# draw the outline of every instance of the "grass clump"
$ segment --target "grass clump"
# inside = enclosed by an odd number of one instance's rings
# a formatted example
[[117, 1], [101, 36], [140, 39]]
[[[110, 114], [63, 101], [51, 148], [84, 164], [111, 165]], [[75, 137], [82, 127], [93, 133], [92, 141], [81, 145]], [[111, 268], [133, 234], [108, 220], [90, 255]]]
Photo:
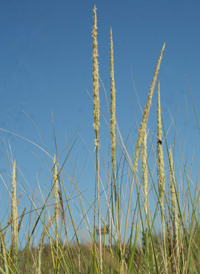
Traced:
[[[187, 181], [187, 191], [183, 193], [185, 200], [181, 199], [180, 192], [185, 190], [177, 186], [174, 159], [171, 147], [168, 151], [168, 140], [163, 121], [161, 105], [160, 83], [158, 80], [157, 124], [157, 140], [156, 145], [157, 155], [154, 153], [155, 167], [149, 159], [148, 149], [154, 152], [154, 147], [148, 126], [148, 122], [151, 104], [165, 47], [165, 43], [161, 50], [153, 77], [135, 145], [131, 146], [131, 157], [117, 126], [116, 111], [116, 95], [114, 71], [113, 35], [110, 29], [110, 115], [108, 124], [110, 132], [111, 169], [106, 170], [107, 178], [107, 186], [102, 182], [102, 193], [100, 186], [101, 181], [100, 172], [100, 108], [97, 27], [97, 10], [94, 6], [94, 20], [92, 33], [93, 43], [92, 57], [93, 61], [93, 124], [95, 136], [94, 146], [95, 150], [95, 179], [91, 186], [95, 188], [94, 201], [89, 201], [84, 193], [80, 190], [71, 159], [72, 152], [78, 137], [77, 136], [71, 146], [66, 148], [67, 154], [61, 165], [55, 138], [56, 156], [52, 157], [46, 153], [51, 158], [52, 162], [49, 166], [49, 175], [52, 185], [46, 197], [41, 190], [42, 204], [40, 199], [33, 192], [31, 196], [24, 187], [23, 189], [32, 205], [28, 213], [25, 208], [20, 215], [18, 208], [21, 196], [17, 199], [17, 180], [21, 181], [21, 177], [16, 177], [16, 164], [14, 160], [11, 171], [12, 183], [11, 198], [11, 208], [5, 225], [0, 221], [0, 273], [75, 273], [123, 273], [198, 273], [200, 266], [200, 231], [198, 211], [199, 207], [199, 177], [196, 181], [195, 191], [193, 195], [189, 181], [191, 176], [182, 157], [182, 164], [184, 168], [183, 178]], [[73, 202], [81, 217], [78, 226], [71, 202]], [[64, 169], [67, 162], [71, 164], [73, 177]], [[66, 180], [71, 183], [72, 193], [66, 192]], [[155, 179], [154, 170], [158, 171]], [[102, 201], [105, 193], [106, 202]], [[24, 234], [18, 232], [23, 228]], [[98, 218], [98, 224], [96, 227], [96, 218]], [[163, 159], [166, 153], [167, 160]], [[107, 215], [109, 220], [106, 224]]]

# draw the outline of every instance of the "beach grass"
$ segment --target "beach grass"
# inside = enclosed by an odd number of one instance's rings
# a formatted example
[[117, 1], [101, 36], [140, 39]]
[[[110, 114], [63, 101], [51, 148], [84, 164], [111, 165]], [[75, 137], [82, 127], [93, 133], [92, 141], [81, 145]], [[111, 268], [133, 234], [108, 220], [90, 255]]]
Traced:
[[[94, 199], [89, 201], [84, 192], [80, 190], [75, 174], [71, 178], [65, 170], [65, 162], [70, 162], [79, 134], [75, 137], [71, 145], [67, 149], [67, 153], [63, 162], [60, 162], [56, 144], [55, 130], [54, 137], [56, 152], [51, 158], [49, 173], [52, 182], [49, 193], [44, 197], [41, 190], [42, 202], [37, 199], [33, 191], [32, 196], [28, 194], [28, 190], [24, 189], [24, 193], [32, 204], [30, 209], [24, 208], [20, 215], [18, 208], [20, 204], [21, 193], [17, 199], [18, 177], [16, 172], [19, 168], [16, 161], [12, 159], [10, 176], [12, 180], [12, 190], [8, 189], [11, 201], [7, 220], [0, 224], [0, 273], [34, 273], [38, 274], [47, 273], [122, 273], [170, 273], [199, 273], [200, 265], [200, 232], [199, 209], [200, 192], [198, 173], [193, 192], [190, 182], [191, 172], [182, 156], [181, 163], [183, 168], [182, 181], [186, 183], [186, 190], [183, 184], [178, 183], [176, 173], [180, 171], [175, 169], [173, 149], [175, 144], [169, 144], [161, 106], [162, 89], [160, 87], [160, 82], [156, 85], [165, 47], [164, 43], [158, 58], [139, 128], [136, 143], [132, 145], [130, 152], [119, 130], [116, 117], [117, 105], [114, 70], [114, 46], [112, 29], [110, 29], [110, 106], [108, 124], [110, 135], [110, 158], [111, 168], [104, 173], [109, 174], [107, 184], [103, 185], [100, 176], [100, 142], [101, 130], [100, 123], [101, 113], [100, 108], [98, 48], [97, 29], [97, 10], [94, 6], [93, 15], [94, 22], [92, 33], [93, 42], [92, 46], [93, 74], [93, 125], [95, 138], [94, 142], [95, 158], [94, 171], [95, 177], [90, 186], [94, 191]], [[157, 93], [157, 141], [154, 146], [149, 133], [148, 122], [152, 99]], [[74, 202], [81, 217], [81, 222], [77, 226], [70, 202]], [[152, 163], [148, 156], [148, 146], [154, 152], [155, 162], [153, 170]], [[66, 177], [71, 183], [73, 190], [73, 196], [68, 193], [65, 182]], [[197, 124], [199, 125], [194, 102], [192, 102]], [[84, 226], [85, 235], [80, 234], [79, 226]], [[47, 210], [53, 205], [54, 211]], [[124, 169], [128, 175], [123, 177]], [[27, 225], [23, 225], [26, 216]], [[22, 227], [26, 229], [20, 234]], [[173, 130], [177, 130], [175, 124]], [[92, 218], [88, 211], [92, 212]], [[76, 169], [72, 168], [74, 174]], [[123, 187], [127, 188], [125, 193]], [[46, 154], [46, 150], [41, 149]], [[154, 175], [156, 169], [157, 176]], [[192, 94], [189, 90], [192, 100]]]

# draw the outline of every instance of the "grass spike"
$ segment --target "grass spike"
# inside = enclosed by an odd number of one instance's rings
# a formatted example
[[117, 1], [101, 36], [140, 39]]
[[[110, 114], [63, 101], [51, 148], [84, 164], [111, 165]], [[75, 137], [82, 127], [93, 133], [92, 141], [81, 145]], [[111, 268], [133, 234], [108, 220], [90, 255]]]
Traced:
[[[148, 175], [147, 158], [147, 134], [145, 129], [144, 139], [143, 141], [142, 158], [142, 162], [143, 178], [143, 184], [144, 200], [144, 208], [146, 219], [148, 215]], [[147, 227], [147, 221], [146, 223], [146, 229]]]
[[143, 187], [144, 203], [144, 207], [145, 217], [146, 221], [143, 233], [143, 244], [144, 252], [146, 256], [146, 265], [147, 269], [149, 268], [148, 265], [149, 247], [149, 228], [148, 209], [149, 208], [148, 201], [148, 171], [147, 152], [147, 133], [145, 129], [145, 131], [144, 138], [142, 148], [142, 162], [143, 180]]
[[157, 167], [158, 172], [159, 192], [159, 199], [161, 215], [162, 228], [163, 238], [164, 254], [166, 259], [166, 253], [165, 234], [165, 228], [164, 209], [164, 204], [165, 187], [165, 181], [164, 162], [163, 152], [162, 141], [162, 132], [161, 113], [160, 94], [160, 83], [158, 80], [158, 93], [157, 112], [157, 156], [158, 160]]
[[12, 179], [12, 199], [11, 210], [12, 230], [12, 238], [13, 256], [13, 260], [15, 264], [17, 262], [18, 250], [18, 222], [17, 217], [18, 219], [17, 206], [17, 202], [16, 193], [17, 189], [16, 182], [16, 163], [14, 160], [13, 164]]
[[56, 245], [56, 249], [57, 255], [58, 257], [59, 245], [59, 223], [58, 225], [59, 217], [59, 208], [58, 191], [58, 176], [56, 160], [56, 156], [54, 154], [54, 178], [53, 182], [54, 186], [54, 207], [55, 223], [55, 231]]
[[171, 185], [170, 183], [171, 201], [172, 218], [173, 236], [173, 247], [175, 256], [175, 265], [178, 266], [178, 256], [179, 252], [178, 233], [178, 218], [176, 200], [176, 195], [175, 184], [174, 167], [173, 158], [171, 149], [170, 147], [169, 154], [169, 163], [170, 173], [170, 177]]
[[[95, 132], [95, 140], [96, 162], [96, 170], [95, 191], [95, 197], [96, 195], [96, 188], [97, 186], [98, 207], [98, 218], [99, 240], [99, 250], [100, 270], [101, 274], [102, 272], [102, 251], [101, 230], [101, 226], [100, 205], [100, 194], [99, 173], [99, 138], [100, 116], [100, 112], [99, 87], [98, 58], [98, 51], [97, 30], [97, 21], [96, 6], [94, 6], [94, 22], [92, 34], [93, 42], [93, 52], [92, 56], [93, 62], [93, 109], [94, 107], [93, 114], [94, 122], [93, 124]], [[94, 221], [94, 227], [95, 225], [95, 219]], [[95, 230], [94, 233], [95, 235]]]

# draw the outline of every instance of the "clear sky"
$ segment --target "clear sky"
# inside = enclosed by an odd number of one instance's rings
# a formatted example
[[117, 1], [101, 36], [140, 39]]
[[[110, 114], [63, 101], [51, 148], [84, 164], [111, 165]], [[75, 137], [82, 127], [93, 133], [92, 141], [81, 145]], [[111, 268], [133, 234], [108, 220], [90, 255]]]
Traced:
[[[89, 93], [92, 97], [92, 44], [93, 6], [97, 5], [99, 57], [99, 73], [110, 103], [109, 87], [110, 83], [109, 68], [109, 31], [112, 26], [113, 34], [117, 109], [117, 122], [125, 140], [132, 127], [132, 138], [133, 145], [137, 134], [137, 129], [135, 121], [135, 114], [139, 124], [141, 120], [141, 113], [133, 86], [134, 82], [142, 108], [144, 108], [152, 79], [159, 55], [164, 42], [166, 46], [159, 75], [161, 90], [161, 104], [163, 111], [163, 117], [167, 130], [171, 122], [170, 114], [176, 118], [176, 125], [182, 147], [183, 142], [187, 102], [187, 126], [185, 159], [190, 163], [192, 159], [192, 153], [196, 151], [194, 159], [197, 168], [200, 146], [198, 129], [185, 77], [187, 75], [198, 117], [200, 118], [200, 76], [200, 37], [199, 33], [200, 25], [200, 1], [159, 1], [155, 0], [125, 1], [90, 1], [42, 0], [26, 1], [3, 0], [0, 5], [0, 128], [21, 135], [39, 145], [43, 146], [34, 124], [37, 126], [46, 150], [52, 157], [56, 153], [54, 142], [52, 124], [51, 105], [53, 113], [59, 156], [77, 131], [81, 135], [74, 147], [71, 156], [77, 179], [80, 175], [86, 159], [86, 165], [79, 181], [80, 188], [91, 201], [93, 197], [94, 185], [94, 171], [91, 158], [88, 152], [89, 147], [94, 160], [93, 105]], [[37, 184], [37, 178], [41, 189], [49, 184], [48, 177], [48, 164], [52, 167], [52, 159], [35, 146], [20, 138], [2, 131], [1, 136], [3, 141], [0, 148], [0, 173], [5, 182], [10, 181], [7, 177], [5, 154], [5, 144], [11, 158], [16, 159], [18, 168], [22, 171], [31, 189]], [[101, 129], [100, 134], [102, 154], [106, 160], [109, 152], [109, 129], [101, 115]], [[156, 117], [157, 95], [155, 91], [148, 126], [152, 138], [156, 132]], [[104, 89], [100, 88], [101, 104], [101, 113], [109, 120]], [[8, 196], [4, 184], [0, 183], [0, 199], [6, 203]], [[174, 130], [173, 125], [169, 132], [169, 144], [173, 144]], [[19, 212], [23, 210], [26, 198], [22, 196], [22, 201], [19, 207]], [[71, 193], [70, 182], [65, 178], [66, 189]], [[20, 179], [28, 191], [25, 181], [20, 174]], [[68, 154], [64, 151], [60, 164]], [[65, 169], [67, 173], [71, 163], [67, 163]], [[37, 186], [36, 196], [41, 197]], [[197, 174], [194, 170], [194, 182]], [[6, 211], [0, 215], [2, 219]], [[87, 148], [81, 138], [87, 143]], [[175, 161], [180, 164], [181, 159]], [[22, 192], [19, 186], [18, 193]], [[69, 175], [74, 176], [70, 170]]]

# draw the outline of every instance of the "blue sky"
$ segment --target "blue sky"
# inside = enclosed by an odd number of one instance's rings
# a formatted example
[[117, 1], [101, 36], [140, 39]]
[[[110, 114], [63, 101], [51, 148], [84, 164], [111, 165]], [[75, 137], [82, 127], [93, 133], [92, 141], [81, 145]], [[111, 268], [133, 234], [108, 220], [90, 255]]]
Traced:
[[[74, 135], [79, 132], [87, 144], [94, 159], [93, 104], [88, 94], [92, 95], [92, 39], [91, 34], [93, 22], [93, 6], [97, 6], [99, 55], [99, 73], [109, 99], [109, 32], [111, 26], [113, 31], [115, 74], [117, 103], [117, 122], [125, 140], [132, 126], [132, 140], [134, 144], [137, 134], [137, 128], [135, 122], [135, 114], [139, 124], [141, 120], [141, 113], [133, 86], [133, 79], [142, 108], [144, 108], [153, 75], [162, 46], [166, 41], [166, 47], [161, 65], [159, 76], [161, 87], [161, 102], [166, 130], [171, 122], [170, 112], [173, 118], [177, 110], [176, 118], [177, 128], [182, 146], [183, 142], [187, 101], [187, 118], [186, 153], [189, 163], [192, 158], [192, 153], [196, 152], [194, 159], [194, 180], [199, 159], [198, 154], [200, 150], [198, 129], [185, 77], [187, 75], [198, 117], [200, 117], [199, 107], [200, 103], [199, 97], [200, 87], [199, 77], [200, 65], [200, 40], [199, 35], [200, 19], [199, 15], [200, 5], [199, 1], [143, 1], [63, 1], [42, 0], [28, 1], [23, 0], [17, 1], [1, 1], [0, 12], [0, 128], [22, 136], [41, 146], [41, 141], [33, 122], [36, 124], [45, 145], [46, 150], [52, 157], [55, 152], [52, 124], [51, 107], [52, 106], [59, 156]], [[11, 147], [13, 159], [16, 159], [18, 167], [24, 175], [32, 190], [35, 186], [38, 178], [41, 188], [48, 185], [48, 164], [52, 167], [52, 161], [48, 156], [48, 163], [44, 153], [35, 146], [20, 138], [2, 131], [7, 148]], [[79, 181], [80, 189], [84, 190], [87, 197], [92, 201], [94, 186], [94, 172], [91, 158], [83, 141], [79, 138], [72, 151], [72, 160], [78, 179], [85, 160], [87, 159], [85, 168]], [[100, 134], [102, 155], [107, 159], [109, 148], [109, 129], [101, 115], [101, 129]], [[156, 114], [157, 96], [155, 91], [148, 126], [152, 137], [156, 132]], [[2, 142], [0, 149], [0, 172], [6, 183], [5, 146]], [[109, 120], [104, 89], [100, 88], [101, 102], [101, 113]], [[1, 183], [0, 190], [0, 198], [5, 202], [7, 198], [5, 186]], [[173, 126], [169, 133], [169, 144], [173, 143], [174, 131]], [[60, 160], [61, 165], [67, 154], [65, 150]], [[66, 181], [68, 191], [72, 193], [70, 182]], [[27, 199], [22, 196], [21, 211]], [[37, 189], [38, 197], [41, 195]], [[70, 167], [68, 162], [66, 169]]]

